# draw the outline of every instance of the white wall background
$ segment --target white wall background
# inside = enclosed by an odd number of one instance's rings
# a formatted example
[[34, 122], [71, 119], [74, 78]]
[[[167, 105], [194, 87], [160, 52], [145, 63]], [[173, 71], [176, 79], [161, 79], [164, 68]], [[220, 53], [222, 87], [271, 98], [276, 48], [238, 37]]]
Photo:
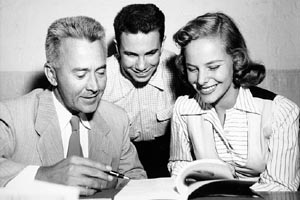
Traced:
[[106, 29], [108, 42], [113, 36], [113, 20], [117, 12], [124, 6], [131, 3], [144, 3], [151, 2], [156, 4], [165, 13], [166, 19], [166, 36], [165, 47], [178, 53], [178, 50], [174, 44], [172, 38], [173, 33], [175, 32], [188, 21], [197, 16], [212, 11], [222, 11], [234, 18], [245, 38], [247, 42], [251, 55], [254, 60], [263, 62], [268, 69], [300, 69], [300, 0], [156, 0], [148, 1], [142, 0], [138, 1], [132, 0], [0, 0], [0, 71], [37, 71], [41, 70], [45, 61], [44, 48], [44, 44], [47, 28], [55, 19], [67, 16], [80, 15], [87, 15], [92, 17], [99, 21]]

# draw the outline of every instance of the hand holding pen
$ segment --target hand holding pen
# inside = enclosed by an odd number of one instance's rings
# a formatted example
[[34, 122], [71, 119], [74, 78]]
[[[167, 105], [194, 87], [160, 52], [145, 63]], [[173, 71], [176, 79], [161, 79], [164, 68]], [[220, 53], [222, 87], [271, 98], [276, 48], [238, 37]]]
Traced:
[[130, 178], [126, 176], [125, 175], [112, 170], [110, 171], [108, 171], [107, 174], [108, 174], [115, 177], [129, 180]]
[[43, 166], [39, 167], [35, 177], [36, 180], [38, 180], [66, 185], [77, 186], [80, 190], [80, 194], [87, 196], [92, 195], [102, 189], [106, 185], [103, 185], [105, 181], [112, 181], [114, 177], [125, 179], [130, 179], [124, 175], [112, 170], [112, 167], [89, 159], [81, 157], [74, 156], [62, 160], [55, 164], [51, 166]]

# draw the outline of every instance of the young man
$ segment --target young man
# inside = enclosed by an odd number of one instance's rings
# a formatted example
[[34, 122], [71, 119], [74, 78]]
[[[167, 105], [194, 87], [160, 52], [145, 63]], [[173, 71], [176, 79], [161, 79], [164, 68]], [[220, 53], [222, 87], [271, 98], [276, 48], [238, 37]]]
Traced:
[[165, 28], [165, 17], [161, 10], [153, 4], [134, 4], [123, 7], [114, 20], [114, 25], [117, 54], [108, 58], [107, 69], [108, 83], [103, 95], [103, 99], [110, 101], [124, 108], [128, 113], [130, 120], [130, 137], [137, 149], [139, 157], [146, 171], [149, 178], [170, 176], [167, 167], [169, 155], [170, 119], [174, 102], [178, 91], [175, 86], [176, 82], [175, 66], [172, 62], [175, 54], [163, 49], [164, 34]]
[[[136, 150], [130, 141], [128, 135], [128, 119], [126, 113], [120, 108], [113, 104], [101, 100], [106, 83], [106, 46], [104, 30], [100, 23], [88, 17], [78, 17], [63, 18], [56, 21], [49, 27], [46, 42], [46, 54], [47, 62], [44, 67], [46, 77], [52, 86], [50, 90], [37, 89], [22, 97], [0, 103], [0, 186], [12, 186], [16, 184], [25, 184], [32, 179], [80, 187], [80, 194], [91, 195], [101, 188], [115, 188], [123, 181], [107, 174], [111, 170], [116, 170], [131, 178], [145, 178], [146, 174], [138, 158]], [[76, 155], [69, 155], [74, 145], [72, 141], [76, 141], [75, 147], [78, 151]], [[73, 118], [77, 119], [77, 129], [73, 123]]]

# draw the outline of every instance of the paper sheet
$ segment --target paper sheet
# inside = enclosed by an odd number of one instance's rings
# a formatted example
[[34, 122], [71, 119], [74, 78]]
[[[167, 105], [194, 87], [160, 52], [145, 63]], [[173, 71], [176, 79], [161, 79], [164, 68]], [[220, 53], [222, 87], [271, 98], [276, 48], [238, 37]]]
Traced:
[[23, 185], [18, 185], [13, 187], [1, 188], [0, 189], [0, 199], [13, 200], [41, 200], [39, 199], [48, 200], [77, 200], [79, 197], [79, 189], [75, 187], [67, 186], [39, 181], [33, 181], [32, 183]]
[[175, 184], [174, 179], [170, 178], [156, 178], [154, 179], [130, 180], [128, 184], [115, 196], [114, 200], [153, 200], [157, 199], [164, 200], [179, 200], [184, 199], [176, 192], [175, 188]]

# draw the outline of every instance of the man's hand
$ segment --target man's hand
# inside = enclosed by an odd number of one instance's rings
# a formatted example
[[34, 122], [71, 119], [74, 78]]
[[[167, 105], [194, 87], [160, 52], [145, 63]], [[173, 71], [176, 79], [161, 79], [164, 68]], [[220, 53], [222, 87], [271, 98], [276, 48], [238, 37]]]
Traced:
[[96, 191], [101, 189], [101, 184], [102, 180], [109, 181], [113, 180], [113, 177], [105, 173], [111, 170], [111, 166], [106, 166], [98, 162], [93, 161], [86, 158], [74, 156], [63, 160], [51, 166], [41, 166], [38, 170], [34, 179], [44, 181], [66, 185], [74, 186], [78, 186], [80, 189], [80, 195], [93, 195]]

